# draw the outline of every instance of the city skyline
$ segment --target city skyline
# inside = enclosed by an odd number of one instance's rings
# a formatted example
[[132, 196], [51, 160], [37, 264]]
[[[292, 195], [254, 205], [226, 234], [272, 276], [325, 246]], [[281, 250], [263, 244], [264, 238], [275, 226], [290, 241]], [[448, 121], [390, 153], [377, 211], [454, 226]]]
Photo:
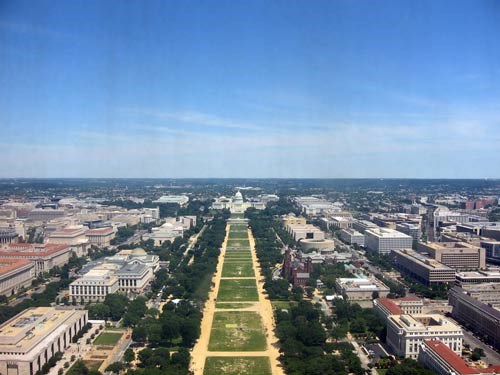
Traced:
[[0, 177], [115, 177], [340, 178], [499, 178], [494, 166], [500, 162], [500, 50], [496, 38], [500, 30], [500, 5], [494, 1], [423, 1], [416, 4], [410, 1], [226, 2], [108, 2], [22, 2], [2, 3], [0, 9], [0, 121], [3, 157]]

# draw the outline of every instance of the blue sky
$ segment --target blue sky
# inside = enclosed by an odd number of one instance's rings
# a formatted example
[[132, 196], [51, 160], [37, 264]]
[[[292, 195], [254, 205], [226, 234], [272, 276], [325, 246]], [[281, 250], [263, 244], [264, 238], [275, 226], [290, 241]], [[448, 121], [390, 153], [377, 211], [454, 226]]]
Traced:
[[380, 1], [376, 0], [282, 1], [14, 1], [0, 0], [0, 142], [2, 159], [0, 177], [406, 177], [467, 178], [500, 177], [500, 1], [471, 0]]

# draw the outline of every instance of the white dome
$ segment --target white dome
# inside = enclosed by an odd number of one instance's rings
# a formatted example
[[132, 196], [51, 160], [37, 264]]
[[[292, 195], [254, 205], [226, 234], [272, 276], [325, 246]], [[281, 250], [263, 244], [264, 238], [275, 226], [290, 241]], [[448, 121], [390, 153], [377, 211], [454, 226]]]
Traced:
[[237, 191], [236, 195], [235, 193], [235, 199], [243, 199], [243, 197], [240, 191]]

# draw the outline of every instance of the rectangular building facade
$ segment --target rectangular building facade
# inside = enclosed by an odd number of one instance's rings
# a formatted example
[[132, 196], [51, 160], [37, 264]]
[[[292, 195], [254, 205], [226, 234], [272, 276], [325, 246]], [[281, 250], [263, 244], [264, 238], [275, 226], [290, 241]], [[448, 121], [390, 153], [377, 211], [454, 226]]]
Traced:
[[485, 268], [486, 264], [486, 254], [485, 249], [470, 244], [465, 242], [428, 242], [424, 243], [419, 243], [417, 251], [426, 253], [435, 260], [457, 270], [472, 270]]
[[436, 283], [451, 283], [455, 281], [455, 270], [437, 261], [410, 249], [396, 249], [391, 251], [391, 257], [395, 266], [400, 272], [405, 273], [417, 280], [427, 285], [430, 285]]
[[469, 295], [464, 289], [457, 287], [453, 287], [449, 292], [449, 304], [452, 305], [452, 316], [458, 321], [469, 326], [470, 329], [482, 335], [490, 342], [494, 345], [497, 350], [500, 349], [500, 311], [485, 303], [481, 302]]
[[377, 254], [383, 255], [390, 254], [391, 250], [405, 248], [411, 248], [413, 240], [410, 236], [392, 229], [386, 228], [380, 228], [376, 229], [368, 229], [364, 232], [365, 238], [365, 245], [368, 250]]
[[50, 307], [38, 307], [28, 309], [19, 314], [0, 325], [0, 374], [13, 375], [33, 375], [42, 369], [43, 365], [58, 352], [63, 353], [73, 338], [88, 322], [87, 310], [61, 309]]
[[387, 322], [387, 343], [396, 355], [407, 358], [417, 359], [421, 344], [426, 340], [437, 337], [455, 353], [460, 354], [462, 350], [463, 334], [462, 330], [459, 326], [448, 320], [444, 316], [437, 314], [417, 314], [415, 315], [389, 315]]

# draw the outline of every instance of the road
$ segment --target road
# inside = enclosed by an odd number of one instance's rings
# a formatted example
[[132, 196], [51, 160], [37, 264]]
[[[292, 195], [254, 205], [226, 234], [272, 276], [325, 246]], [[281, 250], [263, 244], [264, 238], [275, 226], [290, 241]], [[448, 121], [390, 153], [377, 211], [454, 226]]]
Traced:
[[481, 358], [485, 363], [490, 364], [496, 365], [500, 364], [500, 354], [495, 351], [495, 350], [491, 348], [476, 337], [469, 331], [467, 331], [462, 326], [464, 335], [464, 343], [470, 345], [470, 349], [472, 350], [477, 347], [482, 348], [486, 356]]
[[312, 301], [313, 304], [319, 303], [321, 305], [321, 309], [323, 313], [327, 316], [331, 316], [332, 314], [331, 310], [323, 297], [317, 289], [314, 289]]
[[141, 241], [142, 237], [146, 232], [147, 234], [147, 230], [139, 230], [131, 237], [124, 242], [118, 245], [129, 245], [134, 243], [138, 243]]

